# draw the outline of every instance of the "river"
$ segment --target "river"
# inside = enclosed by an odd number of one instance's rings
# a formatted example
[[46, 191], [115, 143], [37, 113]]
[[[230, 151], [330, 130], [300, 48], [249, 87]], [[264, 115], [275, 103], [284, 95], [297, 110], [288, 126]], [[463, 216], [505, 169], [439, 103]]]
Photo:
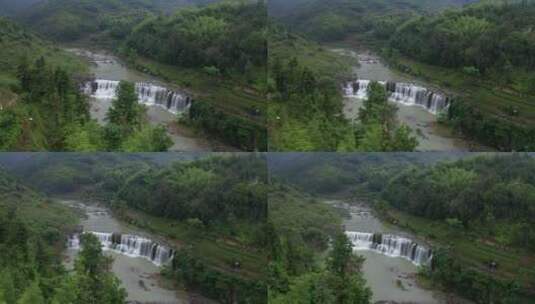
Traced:
[[[396, 102], [399, 109], [397, 115], [400, 122], [409, 126], [414, 132], [419, 142], [417, 149], [419, 151], [486, 151], [489, 149], [472, 142], [467, 141], [456, 135], [447, 127], [438, 123], [436, 114], [422, 106], [418, 105], [410, 105], [406, 102]], [[387, 67], [379, 57], [367, 50], [344, 46], [330, 49], [336, 53], [358, 59], [359, 64], [351, 69], [355, 79], [359, 79], [385, 82], [409, 84], [413, 85], [420, 89], [427, 89], [429, 85], [407, 76], [396, 73]], [[345, 95], [344, 104], [344, 113], [347, 119], [353, 120], [357, 118], [359, 110], [363, 103], [362, 96], [358, 97]], [[415, 92], [413, 87], [411, 93], [414, 97]], [[408, 88], [404, 93], [407, 92], [412, 88]]]
[[[168, 110], [168, 103], [171, 104], [171, 98], [167, 98], [168, 91], [176, 92], [175, 96], [180, 98], [173, 102], [173, 110], [179, 109], [180, 111], [184, 110], [189, 94], [174, 86], [166, 83], [148, 74], [131, 69], [124, 64], [115, 56], [106, 51], [71, 47], [65, 49], [83, 58], [90, 63], [90, 72], [97, 81], [99, 88], [98, 94], [92, 96], [90, 111], [92, 118], [97, 120], [99, 123], [104, 124], [107, 112], [111, 105], [112, 100], [111, 96], [115, 90], [116, 82], [121, 80], [133, 82], [139, 85], [144, 84], [148, 89], [143, 89], [145, 93], [152, 89], [152, 95], [156, 95], [156, 91], [160, 90], [165, 97], [160, 97], [165, 104], [158, 104], [154, 103], [154, 96], [149, 96], [153, 99], [147, 105], [147, 117], [149, 122], [153, 125], [162, 125], [166, 126], [169, 135], [173, 142], [173, 146], [168, 150], [184, 152], [235, 150], [228, 146], [208, 140], [194, 133], [191, 129], [180, 126], [177, 122], [177, 112]], [[106, 86], [112, 83], [114, 86], [107, 90]], [[178, 101], [182, 106], [175, 105]]]
[[[173, 289], [172, 284], [167, 280], [161, 277], [159, 263], [165, 264], [170, 262], [169, 258], [170, 248], [165, 246], [162, 239], [138, 229], [129, 228], [114, 218], [106, 208], [74, 200], [59, 200], [65, 204], [76, 209], [84, 216], [80, 225], [84, 232], [92, 232], [100, 234], [99, 238], [103, 243], [103, 236], [113, 234], [121, 236], [124, 240], [128, 237], [135, 239], [138, 249], [143, 240], [150, 240], [150, 244], [159, 250], [150, 250], [148, 255], [139, 252], [132, 243], [121, 240], [124, 253], [119, 253], [119, 250], [113, 250], [104, 245], [105, 253], [113, 257], [112, 270], [121, 282], [128, 294], [127, 301], [134, 303], [169, 304], [202, 303], [214, 303], [200, 296]], [[77, 233], [70, 238], [65, 261], [66, 269], [72, 269], [74, 261], [79, 250]]]
[[[404, 257], [394, 247], [400, 247], [400, 240], [409, 240], [412, 246], [418, 246], [423, 250], [428, 249], [420, 242], [412, 241], [412, 236], [401, 231], [388, 228], [377, 218], [373, 215], [373, 211], [364, 204], [350, 204], [340, 201], [326, 201], [333, 206], [342, 209], [348, 216], [344, 221], [344, 229], [353, 243], [355, 252], [364, 257], [365, 261], [362, 268], [363, 275], [373, 293], [372, 303], [396, 303], [429, 304], [447, 303], [443, 300], [443, 295], [423, 288], [418, 285], [416, 278], [418, 267], [415, 262], [424, 262], [428, 259], [414, 259], [415, 254], [409, 254]], [[394, 236], [397, 241], [388, 243], [391, 248], [382, 248], [384, 252], [367, 248], [365, 241], [359, 243], [353, 239], [355, 232], [377, 234], [382, 234], [384, 247], [387, 243], [385, 239], [386, 235]]]

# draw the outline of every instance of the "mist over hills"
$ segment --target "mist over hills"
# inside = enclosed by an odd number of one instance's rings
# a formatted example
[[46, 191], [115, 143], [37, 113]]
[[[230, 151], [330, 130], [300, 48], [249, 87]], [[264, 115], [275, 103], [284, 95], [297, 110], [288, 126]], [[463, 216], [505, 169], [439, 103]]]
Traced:
[[28, 10], [36, 10], [45, 8], [50, 6], [60, 8], [65, 5], [70, 6], [74, 5], [75, 6], [81, 5], [89, 8], [95, 3], [104, 5], [108, 5], [118, 7], [123, 6], [128, 6], [132, 8], [141, 8], [161, 10], [163, 12], [168, 12], [180, 7], [190, 5], [202, 5], [214, 2], [214, 0], [105, 0], [101, 1], [83, 0], [71, 0], [67, 1], [57, 0], [0, 0], [0, 15], [15, 15], [24, 13]]
[[0, 15], [10, 15], [16, 13], [29, 7], [37, 3], [43, 1], [41, 0], [0, 0]]
[[322, 8], [327, 9], [330, 7], [344, 7], [348, 5], [356, 7], [358, 9], [351, 9], [354, 13], [359, 11], [358, 7], [369, 9], [373, 11], [403, 9], [429, 9], [434, 10], [452, 6], [461, 6], [470, 3], [476, 2], [478, 0], [395, 0], [391, 1], [387, 0], [359, 0], [355, 1], [345, 0], [271, 0], [268, 4], [270, 17], [281, 17], [293, 15], [295, 11], [299, 11], [299, 14], [305, 14], [311, 10]]

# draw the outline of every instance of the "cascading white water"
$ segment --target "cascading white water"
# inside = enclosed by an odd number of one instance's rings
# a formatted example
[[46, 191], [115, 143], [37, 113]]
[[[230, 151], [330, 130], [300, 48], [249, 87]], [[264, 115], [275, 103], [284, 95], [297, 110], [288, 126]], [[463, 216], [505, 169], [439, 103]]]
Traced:
[[346, 234], [352, 243], [355, 250], [370, 250], [393, 257], [401, 257], [406, 259], [417, 265], [427, 265], [431, 262], [432, 256], [432, 251], [416, 243], [410, 239], [388, 234], [379, 234], [360, 232], [346, 231]]
[[[175, 114], [185, 112], [191, 105], [191, 98], [188, 96], [151, 83], [142, 82], [134, 84], [140, 103], [148, 105], [152, 105], [159, 106]], [[120, 81], [97, 79], [87, 83], [84, 88], [84, 93], [98, 99], [112, 99], [116, 98], [116, 91]]]
[[369, 80], [358, 80], [354, 82], [347, 83], [345, 89], [345, 95], [349, 97], [352, 97], [362, 99], [366, 98], [368, 95], [368, 89], [370, 82]]
[[[98, 238], [102, 246], [103, 250], [109, 250], [132, 257], [141, 257], [146, 259], [159, 266], [163, 265], [172, 260], [174, 253], [172, 249], [152, 241], [152, 240], [134, 235], [113, 233], [91, 232], [83, 232], [93, 234]], [[74, 234], [68, 238], [68, 248], [76, 250], [80, 249], [80, 238], [79, 234]]]
[[[434, 92], [426, 88], [408, 83], [400, 83], [379, 81], [378, 83], [386, 87], [387, 92], [390, 94], [389, 100], [396, 103], [400, 103], [406, 105], [413, 105], [420, 106], [424, 108], [435, 115], [449, 106], [449, 101], [448, 97], [442, 94]], [[371, 82], [372, 81], [360, 79], [355, 81], [347, 83], [344, 87], [345, 96], [348, 97], [363, 99], [367, 98], [368, 94], [368, 89]]]

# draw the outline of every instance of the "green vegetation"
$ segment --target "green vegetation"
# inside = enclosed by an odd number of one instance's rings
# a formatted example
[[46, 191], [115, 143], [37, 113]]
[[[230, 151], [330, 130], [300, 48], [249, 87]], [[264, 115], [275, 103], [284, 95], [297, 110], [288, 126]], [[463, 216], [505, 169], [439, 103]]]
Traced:
[[168, 163], [181, 157], [165, 154], [144, 155], [92, 154], [32, 155], [22, 161], [16, 154], [4, 161], [30, 184], [49, 193], [78, 195], [91, 200], [95, 199], [107, 204], [117, 218], [130, 225], [136, 226], [163, 238], [177, 250], [173, 264], [163, 270], [163, 274], [188, 290], [195, 291], [224, 303], [231, 301], [239, 303], [266, 303], [265, 261], [267, 202], [267, 176], [265, 158], [260, 155], [232, 155], [216, 157], [203, 157], [199, 160]]
[[371, 31], [379, 24], [389, 26], [392, 31], [396, 28], [392, 23], [400, 18], [404, 18], [416, 12], [435, 10], [470, 2], [461, 0], [401, 0], [397, 1], [383, 0], [297, 0], [290, 1], [275, 0], [270, 2], [270, 10], [273, 16], [280, 20], [296, 31], [303, 33], [308, 37], [318, 41], [334, 41], [341, 40], [350, 35], [365, 33]]
[[[450, 245], [441, 253], [444, 260], [438, 259], [429, 275], [439, 283], [472, 299], [482, 298], [489, 302], [493, 299], [515, 299], [519, 292], [532, 294], [535, 282], [535, 272], [529, 270], [533, 268], [533, 241], [535, 234], [533, 219], [534, 205], [534, 178], [532, 173], [535, 163], [532, 157], [513, 155], [511, 156], [481, 157], [428, 168], [406, 170], [388, 182], [384, 189], [382, 196], [392, 207], [419, 217], [434, 221], [417, 220], [397, 216], [393, 213], [393, 218], [419, 231], [427, 231], [427, 236], [443, 246]], [[448, 277], [448, 273], [457, 271], [461, 266], [466, 272], [466, 276]], [[455, 259], [457, 263], [449, 263], [447, 259]], [[481, 279], [489, 284], [478, 285]], [[465, 286], [474, 286], [468, 290]]]
[[358, 121], [352, 124], [343, 117], [343, 103], [341, 94], [336, 81], [327, 75], [319, 75], [309, 67], [301, 65], [296, 58], [289, 60], [275, 56], [270, 66], [270, 74], [268, 82], [273, 84], [271, 100], [269, 111], [270, 150], [275, 151], [412, 151], [417, 147], [417, 140], [411, 136], [410, 128], [398, 124], [395, 117], [397, 109], [388, 103], [385, 89], [379, 85], [371, 85], [370, 90], [370, 96], [365, 103]]
[[125, 30], [127, 31], [138, 23], [155, 8], [150, 6], [149, 1], [137, 0], [116, 0], [94, 1], [87, 0], [81, 1], [54, 0], [39, 3], [37, 6], [30, 7], [19, 14], [22, 19], [32, 28], [41, 33], [60, 41], [70, 41], [79, 39], [86, 35], [96, 35], [108, 30], [110, 36], [119, 38], [125, 35]]
[[[118, 97], [114, 102], [109, 114], [109, 123], [105, 127], [101, 127], [89, 118], [89, 106], [86, 97], [78, 90], [78, 86], [73, 83], [65, 71], [48, 67], [43, 57], [32, 66], [28, 65], [24, 60], [19, 67], [18, 72], [20, 102], [6, 109], [1, 115], [5, 128], [5, 132], [0, 143], [1, 150], [48, 150], [61, 151], [65, 150], [78, 151], [130, 151], [140, 149], [144, 151], [165, 151], [173, 144], [162, 127], [150, 127], [144, 120], [144, 108], [138, 104], [138, 98], [133, 84], [121, 83], [119, 88]], [[40, 137], [36, 137], [35, 131], [41, 131]]]
[[[166, 233], [174, 241], [187, 244], [178, 252], [171, 268], [165, 271], [166, 275], [188, 288], [200, 291], [205, 295], [224, 302], [236, 299], [240, 303], [265, 303], [265, 283], [263, 278], [265, 257], [262, 250], [265, 240], [264, 226], [266, 217], [267, 192], [265, 163], [260, 156], [214, 158], [183, 164], [178, 163], [169, 168], [161, 170], [142, 170], [133, 174], [128, 172], [121, 173], [122, 169], [115, 170], [105, 179], [114, 180], [114, 184], [103, 183], [109, 193], [116, 193], [113, 197], [112, 205], [117, 215], [131, 223], [148, 227], [158, 233]], [[151, 219], [139, 214], [152, 215]]]
[[416, 17], [403, 23], [391, 38], [390, 45], [396, 52], [388, 51], [392, 61], [404, 66], [404, 62], [395, 52], [409, 58], [448, 69], [449, 77], [441, 77], [424, 66], [408, 65], [411, 72], [419, 69], [419, 73], [447, 86], [460, 95], [459, 99], [449, 112], [448, 121], [458, 130], [484, 143], [505, 151], [532, 151], [534, 141], [534, 105], [530, 100], [534, 99], [533, 82], [535, 75], [532, 71], [535, 66], [535, 39], [530, 30], [534, 21], [535, 3], [527, 1], [503, 2], [483, 1], [458, 11], [450, 11], [431, 17]]
[[344, 0], [318, 1], [297, 1], [298, 3], [286, 15], [276, 8], [284, 5], [275, 1], [273, 11], [277, 12], [276, 17], [288, 27], [317, 41], [340, 42], [347, 40], [375, 49], [395, 69], [440, 87], [455, 99], [449, 113], [441, 121], [469, 138], [502, 151], [532, 151], [534, 139], [534, 114], [533, 67], [535, 46], [531, 28], [535, 6], [534, 1], [478, 1], [460, 9], [436, 10], [452, 5], [464, 4], [475, 1], [382, 1], [372, 0], [348, 1]]
[[78, 60], [51, 46], [8, 20], [0, 18], [0, 121], [2, 128], [0, 135], [0, 150], [31, 150], [56, 149], [62, 146], [65, 135], [64, 131], [72, 124], [80, 123], [86, 120], [85, 113], [86, 102], [70, 82], [70, 78], [77, 73], [85, 71], [86, 67]]
[[[182, 67], [205, 67], [208, 74], [224, 74], [241, 73], [247, 75], [254, 72], [254, 67], [265, 67], [266, 56], [265, 31], [265, 5], [260, 1], [256, 5], [246, 2], [225, 2], [201, 8], [179, 10], [174, 16], [149, 18], [135, 28], [129, 36], [126, 43], [127, 47], [134, 49], [139, 55]], [[249, 81], [255, 81], [252, 77]]]
[[[534, 172], [535, 160], [531, 155], [483, 155], [475, 157], [434, 155], [424, 160], [409, 154], [379, 155], [332, 155], [327, 154], [301, 159], [284, 159], [275, 164], [274, 176], [315, 194], [326, 195], [341, 194], [347, 197], [349, 190], [359, 199], [368, 201], [386, 223], [399, 227], [425, 240], [434, 248], [433, 264], [421, 270], [421, 274], [433, 287], [457, 293], [478, 303], [530, 303], [534, 296], [535, 277], [534, 266], [534, 249], [535, 225], [533, 221], [535, 180]], [[448, 162], [436, 162], [449, 157], [462, 159]], [[304, 180], [297, 176], [322, 175]], [[330, 187], [336, 179], [343, 185]], [[324, 181], [326, 186], [319, 186]]]
[[[269, 303], [370, 303], [371, 293], [361, 276], [360, 269], [363, 259], [353, 254], [351, 243], [340, 229], [340, 218], [330, 207], [305, 196], [286, 186], [275, 184], [270, 192], [269, 203], [269, 229], [270, 259], [268, 268], [269, 272]], [[333, 240], [329, 249], [329, 241], [332, 237]]]
[[192, 88], [197, 94], [195, 103], [189, 117], [185, 122], [196, 127], [200, 127], [203, 131], [239, 148], [250, 151], [258, 150], [267, 151], [265, 124], [266, 101], [262, 95], [266, 88], [265, 72], [267, 57], [267, 50], [265, 34], [266, 20], [265, 15], [266, 9], [263, 2], [233, 1], [226, 1], [200, 8], [184, 9], [169, 17], [148, 17], [131, 31], [120, 51], [132, 65], [144, 70], [147, 66], [147, 59], [156, 61], [161, 64], [148, 63], [149, 71], [156, 69], [155, 74], [176, 81], [183, 86]]
[[66, 134], [71, 126], [85, 124], [89, 119], [89, 106], [85, 98], [71, 81], [68, 73], [60, 68], [49, 67], [42, 56], [31, 66], [25, 59], [18, 67], [17, 75], [19, 82], [15, 88], [20, 99], [13, 104], [6, 107], [1, 114], [5, 129], [5, 133], [0, 144], [1, 150], [38, 150], [42, 149], [55, 150], [62, 150], [65, 145]]
[[[0, 82], [0, 123], [2, 127], [0, 134], [0, 151], [40, 151], [45, 150], [64, 151], [166, 151], [171, 145], [170, 140], [162, 127], [150, 127], [145, 120], [143, 109], [137, 105], [137, 97], [130, 83], [130, 94], [121, 94], [115, 102], [120, 104], [125, 103], [136, 104], [136, 122], [130, 121], [119, 122], [114, 121], [103, 128], [89, 118], [89, 101], [79, 90], [79, 79], [84, 77], [86, 67], [71, 56], [56, 49], [8, 21], [0, 19], [2, 26], [0, 30], [0, 42], [5, 48], [1, 48], [0, 53], [2, 70], [1, 75], [6, 79]], [[120, 87], [128, 87], [127, 83]], [[125, 127], [125, 123], [133, 123]], [[125, 111], [120, 108], [117, 112]]]
[[[238, 148], [250, 151], [267, 151], [265, 119], [267, 105], [264, 97], [267, 50], [265, 40], [266, 9], [263, 2], [231, 0], [202, 7], [181, 8], [171, 15], [162, 15], [184, 5], [209, 3], [213, 1], [183, 1], [115, 0], [97, 1], [93, 0], [75, 1], [55, 0], [43, 2], [36, 6], [30, 7], [17, 16], [17, 20], [24, 22], [32, 29], [53, 40], [102, 47], [118, 53], [132, 68], [160, 77], [171, 85], [176, 84], [194, 96], [196, 110], [193, 115], [181, 118], [178, 123], [197, 128], [203, 135], [215, 137]], [[117, 127], [111, 126], [98, 133], [96, 125], [91, 123], [83, 126], [70, 125], [68, 142], [64, 149], [82, 151], [124, 150], [129, 151], [161, 151], [166, 146], [165, 139], [160, 136], [160, 130], [144, 127], [122, 146], [107, 143], [100, 138], [118, 135]], [[0, 87], [3, 82], [8, 86], [17, 85], [13, 75], [0, 74]], [[9, 91], [0, 89], [0, 98], [10, 104], [13, 99]], [[153, 144], [143, 145], [142, 140], [158, 136]], [[12, 123], [13, 117], [7, 116], [0, 123]], [[36, 141], [47, 136], [36, 136]], [[49, 150], [45, 147], [33, 150]]]
[[111, 258], [103, 255], [100, 242], [96, 236], [89, 234], [84, 234], [81, 239], [82, 250], [80, 252], [75, 264], [75, 273], [64, 280], [58, 290], [57, 295], [53, 298], [52, 303], [86, 303], [88, 304], [97, 302], [102, 303], [119, 304], [126, 303], [126, 291], [120, 287], [120, 282], [110, 271], [112, 262]]
[[68, 232], [73, 230], [77, 220], [75, 215], [67, 208], [45, 198], [34, 192], [0, 170], [0, 186], [1, 190], [0, 205], [0, 303], [34, 304], [55, 303], [62, 304], [75, 303], [92, 303], [94, 298], [106, 303], [125, 303], [125, 293], [119, 289], [117, 280], [109, 271], [106, 263], [99, 264], [105, 259], [100, 252], [100, 243], [95, 240], [84, 240], [81, 256], [77, 261], [76, 271], [68, 274], [61, 264], [61, 253]]

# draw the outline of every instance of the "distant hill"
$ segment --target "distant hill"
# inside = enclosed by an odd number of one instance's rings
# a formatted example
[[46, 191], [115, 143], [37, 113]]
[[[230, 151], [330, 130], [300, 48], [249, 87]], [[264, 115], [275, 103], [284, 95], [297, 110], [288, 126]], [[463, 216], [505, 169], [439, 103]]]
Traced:
[[[147, 14], [154, 13], [171, 14], [177, 8], [190, 5], [202, 5], [214, 2], [214, 0], [73, 0], [49, 0], [45, 1], [31, 0], [25, 1], [34, 1], [35, 5], [18, 6], [16, 18], [21, 20], [32, 28], [46, 36], [59, 40], [66, 41], [78, 39], [85, 35], [104, 31], [108, 31], [117, 36], [124, 36], [128, 31], [142, 20]], [[17, 6], [13, 0], [2, 0], [12, 7]]]
[[416, 12], [434, 11], [453, 6], [460, 6], [478, 0], [289, 0], [270, 0], [268, 4], [270, 18], [274, 18], [284, 23], [293, 30], [303, 33], [317, 40], [335, 40], [343, 38], [350, 32], [364, 32], [369, 30], [376, 18], [388, 15], [397, 16], [401, 14], [408, 14]]
[[0, 15], [12, 15], [24, 10], [39, 2], [44, 1], [42, 0], [0, 0]]

